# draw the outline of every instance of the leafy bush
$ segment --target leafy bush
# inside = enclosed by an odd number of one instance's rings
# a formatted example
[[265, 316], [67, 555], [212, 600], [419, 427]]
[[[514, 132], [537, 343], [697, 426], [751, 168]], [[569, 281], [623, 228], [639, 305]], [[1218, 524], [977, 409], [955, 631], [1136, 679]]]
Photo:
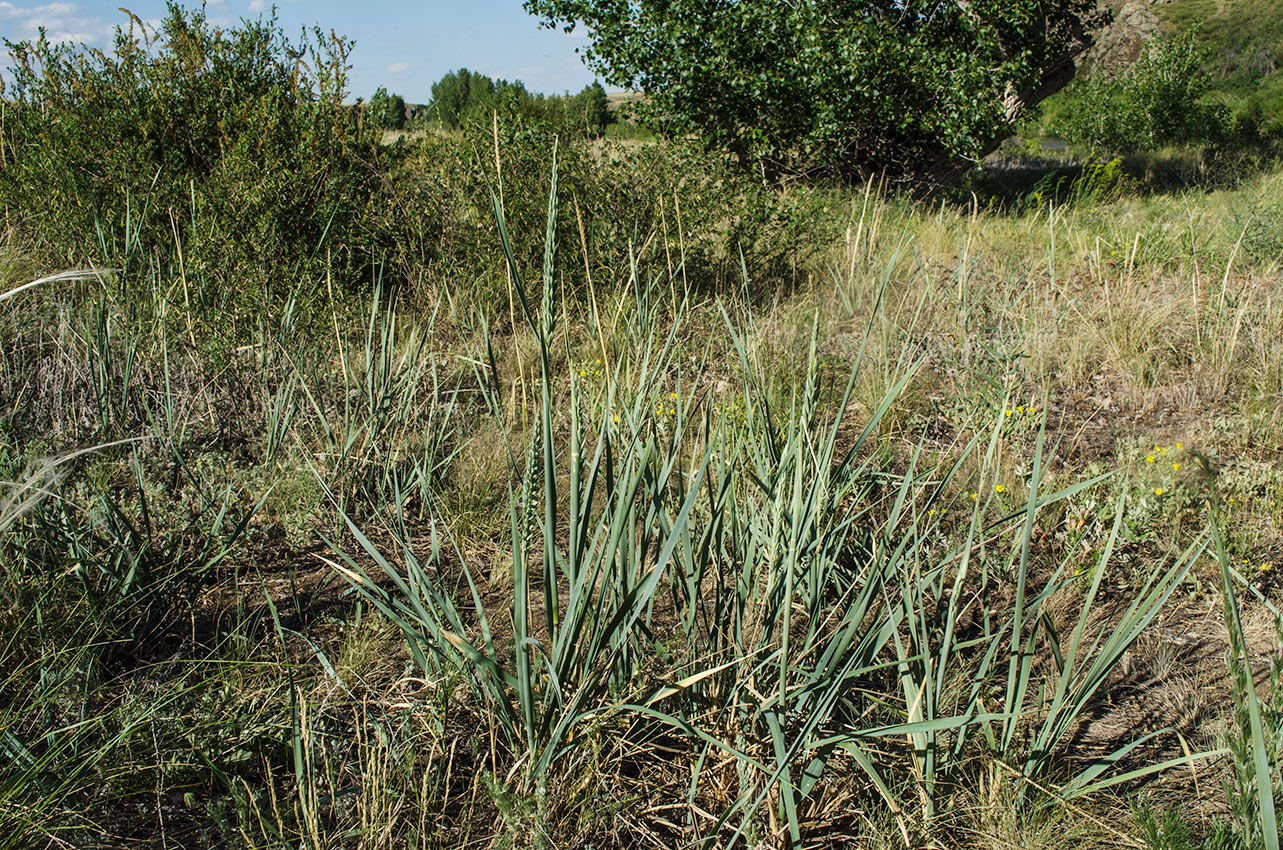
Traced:
[[1123, 197], [1137, 193], [1139, 186], [1138, 181], [1126, 172], [1120, 157], [1106, 161], [1090, 161], [1080, 166], [1052, 171], [1038, 181], [1023, 201], [1029, 206], [1043, 206], [1049, 203], [1080, 206], [1096, 203], [1111, 203]]
[[1072, 84], [1060, 113], [1049, 128], [1076, 147], [1093, 153], [1108, 152], [1122, 153], [1156, 149], [1166, 145], [1205, 144], [1224, 140], [1234, 129], [1224, 106], [1205, 100], [1211, 80], [1203, 65], [1208, 53], [1197, 44], [1195, 32], [1187, 32], [1174, 38], [1155, 40], [1127, 72], [1112, 78], [1096, 73]]
[[118, 28], [111, 52], [40, 40], [7, 44], [12, 60], [13, 95], [4, 127], [6, 158], [0, 172], [0, 205], [50, 262], [124, 264], [128, 256], [182, 258], [187, 276], [218, 276], [232, 268], [271, 278], [332, 251], [340, 267], [359, 268], [377, 245], [378, 237], [363, 230], [363, 215], [376, 194], [374, 137], [343, 104], [350, 41], [316, 32], [297, 44], [287, 40], [274, 17], [222, 31], [209, 23], [204, 13], [170, 3], [166, 17], [154, 31], [133, 15], [128, 29]]
[[[560, 284], [572, 288], [586, 286], [590, 274], [596, 286], [630, 285], [630, 248], [644, 261], [658, 255], [681, 287], [741, 286], [741, 251], [752, 279], [776, 286], [792, 272], [797, 260], [835, 235], [804, 215], [806, 204], [825, 204], [824, 192], [780, 194], [730, 169], [722, 157], [668, 144], [619, 145], [605, 153], [581, 137], [559, 142], [553, 125], [516, 116], [499, 118], [497, 152], [492, 123], [464, 125], [462, 134], [432, 135], [403, 148], [388, 178], [396, 193], [397, 254], [390, 259], [399, 267], [432, 267], [486, 299], [507, 298], [506, 274], [492, 256], [499, 237], [493, 215], [493, 196], [501, 198], [519, 267], [526, 273], [542, 267], [544, 217], [555, 144], [565, 199], [558, 216], [563, 248], [576, 260], [565, 264]], [[585, 268], [584, 251], [592, 262]]]
[[400, 130], [406, 125], [406, 106], [403, 98], [397, 94], [389, 94], [386, 88], [380, 87], [371, 98], [367, 110], [368, 120], [376, 127], [387, 130]]

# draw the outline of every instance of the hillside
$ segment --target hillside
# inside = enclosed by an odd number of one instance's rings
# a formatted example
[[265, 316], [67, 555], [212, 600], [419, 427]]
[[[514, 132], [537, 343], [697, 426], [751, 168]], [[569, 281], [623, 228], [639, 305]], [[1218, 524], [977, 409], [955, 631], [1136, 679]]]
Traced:
[[1201, 23], [1201, 32], [1209, 47], [1213, 49], [1214, 88], [1236, 104], [1259, 104], [1267, 119], [1283, 120], [1283, 0], [1183, 0], [1156, 6], [1155, 10], [1167, 30], [1179, 30]]
[[1198, 26], [1201, 39], [1211, 53], [1208, 66], [1214, 78], [1213, 90], [1237, 111], [1259, 105], [1265, 120], [1283, 120], [1283, 0], [1172, 0], [1165, 2], [1150, 0], [1128, 0], [1108, 3], [1114, 13], [1115, 23], [1100, 36], [1091, 56], [1091, 61], [1113, 71], [1135, 60], [1143, 44], [1159, 34], [1172, 34]]

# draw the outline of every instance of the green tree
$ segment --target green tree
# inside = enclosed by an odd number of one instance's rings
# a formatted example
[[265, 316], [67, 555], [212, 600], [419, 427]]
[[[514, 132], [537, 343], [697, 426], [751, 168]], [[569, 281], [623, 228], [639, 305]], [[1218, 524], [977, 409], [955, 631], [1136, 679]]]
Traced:
[[376, 127], [387, 130], [399, 130], [404, 128], [406, 119], [406, 109], [404, 100], [399, 94], [389, 94], [386, 88], [380, 87], [371, 98], [368, 107], [368, 120]]
[[495, 82], [486, 76], [464, 68], [448, 73], [432, 87], [432, 101], [428, 111], [444, 126], [451, 129], [459, 127], [478, 103], [493, 101], [496, 91]]
[[952, 178], [998, 145], [1028, 108], [1065, 86], [1075, 73], [1075, 59], [1090, 43], [1089, 29], [1102, 22], [1093, 0], [685, 0], [526, 0], [525, 7], [551, 26], [585, 26], [592, 40], [584, 59], [607, 83], [647, 93], [648, 123], [671, 135], [696, 136], [710, 147], [724, 149], [767, 176], [828, 174], [846, 178], [875, 174], [939, 182]]
[[607, 94], [599, 82], [593, 82], [569, 100], [569, 120], [575, 130], [580, 131], [591, 137], [599, 137], [604, 135], [606, 126], [610, 120]]

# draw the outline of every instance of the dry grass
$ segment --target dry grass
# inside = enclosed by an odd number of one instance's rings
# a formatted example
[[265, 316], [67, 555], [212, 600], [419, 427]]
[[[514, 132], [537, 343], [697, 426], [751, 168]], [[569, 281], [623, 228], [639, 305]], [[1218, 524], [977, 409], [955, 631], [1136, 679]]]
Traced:
[[[727, 841], [746, 788], [763, 788], [765, 801], [741, 838], [751, 846], [788, 846], [779, 788], [738, 758], [660, 724], [603, 710], [588, 719], [538, 789], [522, 783], [522, 754], [508, 749], [493, 711], [459, 670], [434, 676], [410, 663], [398, 628], [367, 605], [360, 615], [321, 559], [320, 531], [354, 549], [319, 481], [343, 498], [385, 552], [407, 531], [424, 562], [432, 539], [447, 540], [432, 575], [463, 601], [462, 564], [493, 580], [477, 594], [497, 636], [512, 636], [509, 493], [520, 493], [540, 404], [540, 353], [550, 353], [554, 434], [565, 439], [574, 403], [594, 429], [613, 405], [641, 411], [657, 447], [677, 428], [663, 405], [694, 398], [731, 422], [762, 401], [786, 422], [804, 384], [811, 331], [816, 331], [818, 404], [831, 415], [849, 364], [864, 351], [840, 439], [844, 449], [902, 379], [907, 381], [859, 457], [891, 482], [921, 447], [924, 467], [958, 459], [972, 434], [994, 435], [991, 456], [965, 459], [938, 509], [946, 518], [921, 551], [934, 555], [966, 539], [974, 491], [980, 517], [1019, 507], [1040, 423], [1059, 450], [1048, 485], [1065, 486], [1108, 468], [1127, 468], [1128, 520], [1105, 593], [1124, 601], [1142, 573], [1196, 536], [1213, 500], [1239, 506], [1227, 527], [1235, 557], [1263, 597], [1277, 601], [1283, 503], [1283, 315], [1278, 256], [1243, 226], [1283, 192], [1279, 174], [1232, 192], [1147, 198], [1008, 216], [946, 205], [921, 207], [866, 191], [840, 195], [832, 207], [844, 236], [813, 264], [811, 283], [752, 306], [738, 293], [686, 295], [675, 279], [653, 291], [650, 338], [663, 338], [679, 312], [686, 321], [664, 372], [641, 377], [643, 311], [632, 289], [608, 287], [565, 305], [546, 349], [509, 304], [489, 305], [508, 330], [487, 338], [460, 293], [430, 323], [431, 305], [405, 309], [387, 339], [367, 341], [368, 305], [299, 312], [298, 325], [270, 330], [246, 348], [219, 349], [158, 294], [153, 306], [112, 300], [99, 289], [21, 292], [5, 302], [0, 383], [5, 392], [4, 469], [120, 437], [146, 436], [137, 453], [117, 448], [69, 466], [68, 514], [40, 513], [15, 489], [1, 506], [9, 611], [61, 611], [49, 594], [93, 600], [97, 617], [127, 623], [136, 603], [109, 603], [93, 567], [144, 536], [110, 538], [108, 498], [184, 568], [224, 485], [236, 515], [266, 499], [264, 513], [192, 596], [175, 595], [165, 624], [143, 636], [115, 628], [109, 644], [46, 693], [30, 675], [40, 646], [3, 636], [10, 703], [95, 715], [94, 737], [72, 743], [102, 753], [111, 768], [51, 790], [18, 772], [10, 749], [0, 790], [0, 826], [51, 844], [96, 833], [155, 846], [632, 847]], [[1033, 790], [1010, 763], [976, 748], [942, 809], [928, 815], [909, 735], [878, 739], [879, 762], [895, 766], [892, 810], [854, 759], [838, 755], [795, 814], [814, 847], [1144, 847], [1125, 800], [1132, 783], [1063, 805], [1029, 805], [1058, 781]], [[1133, 648], [1071, 736], [1077, 753], [1098, 752], [1140, 727], [1178, 730], [1132, 760], [1155, 762], [1214, 744], [1226, 724], [1226, 645], [1212, 565], [1200, 561], [1162, 616]], [[1063, 634], [1074, 628], [1094, 558], [1105, 546], [1117, 494], [1098, 486], [1044, 512], [1030, 531], [1034, 576], [1047, 578], [1067, 554], [1081, 559], [1084, 577], [1050, 598], [1042, 613]], [[652, 652], [616, 697], [632, 699], [680, 669], [679, 603], [662, 599], [648, 615]], [[1169, 770], [1160, 783], [1193, 812], [1224, 811], [1221, 762]], [[767, 739], [747, 737], [742, 717], [700, 716], [711, 737], [766, 764], [775, 756]], [[1011, 600], [1011, 569], [995, 535], [978, 544], [992, 604]], [[4, 709], [0, 732], [29, 743], [71, 724]], [[439, 433], [449, 464], [413, 497], [425, 434]], [[1258, 667], [1273, 645], [1264, 605], [1253, 605], [1246, 630]], [[31, 265], [12, 249], [0, 263], [4, 292], [31, 276]], [[275, 454], [265, 450], [267, 411], [290, 400]], [[893, 723], [899, 685], [891, 678], [868, 712]], [[942, 705], [963, 701], [974, 666], [951, 671]], [[716, 445], [695, 429], [675, 457], [687, 465]], [[87, 635], [70, 619], [41, 626], [69, 640]], [[89, 321], [99, 300], [115, 309], [103, 332]], [[170, 550], [160, 540], [171, 525], [189, 530]], [[989, 611], [968, 610], [963, 627], [980, 630]], [[378, 374], [397, 388], [383, 398], [369, 389]], [[785, 441], [758, 421], [742, 432]], [[1166, 468], [1144, 460], [1160, 444]], [[1119, 612], [1111, 600], [1093, 629]]]

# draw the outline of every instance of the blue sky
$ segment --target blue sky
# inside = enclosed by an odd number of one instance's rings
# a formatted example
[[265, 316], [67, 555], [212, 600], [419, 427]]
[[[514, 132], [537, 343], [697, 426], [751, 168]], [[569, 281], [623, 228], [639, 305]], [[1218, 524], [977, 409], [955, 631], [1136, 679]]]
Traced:
[[[300, 26], [319, 25], [356, 39], [349, 85], [353, 96], [368, 98], [380, 84], [413, 102], [428, 102], [432, 83], [449, 71], [463, 66], [496, 78], [521, 79], [531, 90], [549, 93], [577, 91], [593, 81], [593, 75], [582, 63], [574, 49], [586, 43], [581, 35], [539, 28], [538, 21], [522, 9], [521, 0], [431, 0], [415, 3], [390, 0], [277, 0], [278, 17], [287, 33], [294, 37]], [[109, 47], [114, 26], [127, 21], [118, 8], [124, 6], [144, 20], [156, 20], [165, 12], [164, 0], [0, 0], [0, 36], [12, 40], [34, 38], [38, 27], [45, 26], [51, 39]], [[243, 18], [266, 14], [273, 0], [210, 0], [205, 7], [211, 20], [231, 26]], [[9, 59], [5, 52], [0, 58], [6, 67]]]

